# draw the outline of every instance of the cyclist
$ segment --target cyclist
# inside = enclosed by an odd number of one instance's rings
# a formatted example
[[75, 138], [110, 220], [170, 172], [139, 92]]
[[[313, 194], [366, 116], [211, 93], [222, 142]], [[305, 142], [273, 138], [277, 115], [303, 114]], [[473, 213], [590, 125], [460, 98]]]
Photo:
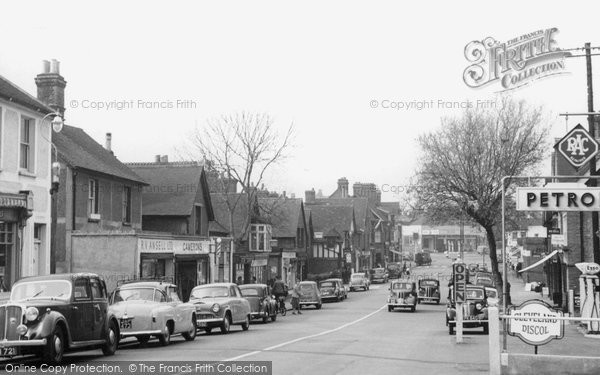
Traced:
[[279, 302], [280, 309], [281, 308], [285, 308], [285, 297], [287, 297], [288, 291], [287, 293], [287, 288], [286, 286], [281, 279], [281, 276], [277, 276], [275, 281], [273, 285], [273, 293]]

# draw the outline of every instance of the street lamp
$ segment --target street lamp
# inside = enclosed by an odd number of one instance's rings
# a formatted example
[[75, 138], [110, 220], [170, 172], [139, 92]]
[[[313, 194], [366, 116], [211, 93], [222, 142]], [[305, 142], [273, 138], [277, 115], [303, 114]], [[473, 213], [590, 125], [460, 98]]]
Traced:
[[[57, 149], [51, 140], [46, 139], [49, 143], [54, 151], [54, 160], [51, 165], [52, 175], [52, 186], [50, 190], [51, 195], [58, 191], [59, 184], [60, 170], [60, 164], [58, 161]], [[62, 132], [64, 121], [59, 112], [52, 112], [45, 115], [41, 120], [42, 123], [51, 116], [54, 116], [51, 122], [52, 130], [57, 133]]]

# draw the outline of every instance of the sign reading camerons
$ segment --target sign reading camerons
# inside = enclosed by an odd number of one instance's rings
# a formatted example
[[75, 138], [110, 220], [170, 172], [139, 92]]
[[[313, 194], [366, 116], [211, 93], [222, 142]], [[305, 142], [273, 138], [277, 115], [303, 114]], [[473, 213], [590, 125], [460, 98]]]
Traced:
[[175, 255], [184, 255], [188, 254], [190, 255], [199, 254], [209, 254], [210, 250], [210, 241], [192, 241], [168, 239], [158, 239], [138, 238], [138, 251], [141, 253], [172, 253]]
[[595, 211], [600, 210], [600, 188], [596, 187], [571, 187], [567, 188], [543, 187], [517, 187], [517, 210], [522, 211]]
[[583, 166], [593, 158], [599, 151], [600, 147], [597, 141], [587, 132], [585, 128], [579, 124], [572, 129], [569, 133], [558, 142], [558, 150], [574, 167], [579, 168]]

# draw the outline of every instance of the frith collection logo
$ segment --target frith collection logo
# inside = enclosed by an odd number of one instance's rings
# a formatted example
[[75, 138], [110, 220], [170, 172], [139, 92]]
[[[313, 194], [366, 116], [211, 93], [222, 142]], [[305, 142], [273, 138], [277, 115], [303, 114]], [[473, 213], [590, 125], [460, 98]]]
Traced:
[[557, 27], [544, 30], [539, 30], [521, 36], [502, 43], [491, 37], [486, 38], [480, 41], [473, 41], [466, 45], [464, 52], [465, 58], [472, 64], [466, 68], [463, 74], [463, 80], [469, 87], [478, 88], [497, 82], [502, 86], [502, 91], [514, 89], [528, 84], [535, 80], [553, 75], [566, 73], [564, 59], [572, 54], [559, 49], [554, 37], [558, 32]]
[[558, 147], [559, 151], [574, 167], [579, 168], [583, 166], [597, 154], [600, 147], [597, 141], [579, 124], [574, 128], [564, 137], [558, 142]]

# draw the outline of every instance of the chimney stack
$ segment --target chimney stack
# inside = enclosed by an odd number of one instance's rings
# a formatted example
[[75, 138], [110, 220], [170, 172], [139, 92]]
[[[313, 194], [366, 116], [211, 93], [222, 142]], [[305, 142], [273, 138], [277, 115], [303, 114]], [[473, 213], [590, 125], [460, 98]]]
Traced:
[[112, 134], [109, 132], [106, 133], [105, 146], [106, 150], [107, 150], [112, 153]]
[[349, 184], [348, 180], [344, 177], [343, 177], [339, 179], [338, 180], [338, 190], [340, 190], [342, 198], [347, 198], [348, 196], [348, 190]]
[[161, 156], [157, 154], [156, 156], [155, 154], [155, 163], [158, 163], [156, 164], [160, 163], [161, 159]]
[[305, 191], [305, 202], [306, 204], [315, 203], [316, 199], [316, 196], [314, 188], [313, 189]]
[[44, 60], [42, 63], [42, 67], [43, 71], [35, 77], [35, 81], [37, 88], [37, 98], [42, 102], [57, 112], [64, 118], [65, 109], [64, 104], [64, 93], [66, 85], [66, 82], [60, 74], [60, 62], [54, 59], [50, 61]]
[[168, 155], [163, 155], [161, 156], [160, 157], [160, 163], [168, 163]]

